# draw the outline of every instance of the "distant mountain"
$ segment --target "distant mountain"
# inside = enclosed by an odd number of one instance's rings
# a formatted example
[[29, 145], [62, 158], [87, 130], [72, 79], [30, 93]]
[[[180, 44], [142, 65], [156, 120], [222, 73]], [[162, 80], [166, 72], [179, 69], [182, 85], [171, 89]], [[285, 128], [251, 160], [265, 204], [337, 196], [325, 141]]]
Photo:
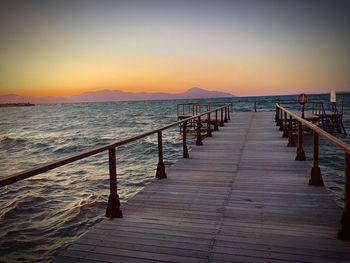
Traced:
[[213, 91], [209, 91], [198, 87], [194, 87], [182, 93], [157, 93], [139, 92], [141, 93], [126, 92], [119, 90], [104, 90], [93, 92], [86, 92], [79, 95], [68, 97], [29, 97], [19, 96], [14, 94], [4, 95], [0, 96], [0, 103], [17, 103], [28, 102], [36, 104], [50, 104], [63, 103], [86, 102], [97, 102], [120, 101], [143, 100], [155, 100], [178, 99], [189, 99], [212, 98], [216, 98], [235, 97], [232, 94], [223, 92]]
[[183, 99], [202, 98], [219, 98], [230, 97], [234, 97], [232, 94], [223, 92], [211, 91], [210, 91], [196, 87], [194, 87], [190, 89], [183, 93], [178, 94], [179, 98], [179, 99]]

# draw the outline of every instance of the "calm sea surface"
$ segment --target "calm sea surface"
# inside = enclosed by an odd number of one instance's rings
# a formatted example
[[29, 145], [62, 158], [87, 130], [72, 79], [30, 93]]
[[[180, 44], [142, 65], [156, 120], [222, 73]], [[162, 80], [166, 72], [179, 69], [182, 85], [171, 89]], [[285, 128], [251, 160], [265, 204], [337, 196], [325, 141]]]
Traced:
[[[50, 261], [54, 255], [77, 239], [93, 225], [103, 219], [109, 192], [108, 153], [105, 152], [0, 189], [0, 262], [27, 262]], [[217, 100], [185, 100], [96, 103], [68, 104], [62, 105], [39, 105], [31, 107], [0, 108], [0, 178], [8, 175], [91, 148], [104, 145], [176, 121], [176, 103], [219, 101]], [[125, 202], [153, 180], [157, 163], [157, 139], [154, 135], [147, 138], [128, 145], [117, 148], [118, 189], [122, 202]], [[335, 197], [338, 203], [342, 206], [343, 164], [344, 160], [343, 153], [328, 143], [321, 139], [320, 160], [321, 167], [328, 189]], [[252, 111], [253, 102], [257, 101], [257, 111], [273, 111], [275, 101], [294, 101], [296, 96], [270, 96], [268, 97], [258, 97], [223, 99], [220, 102], [232, 103], [234, 112]], [[177, 127], [163, 133], [165, 167], [171, 166], [182, 154], [182, 142]], [[344, 100], [344, 122], [346, 129], [350, 134], [350, 94], [338, 95], [338, 101], [341, 96]], [[308, 159], [311, 160], [311, 138], [306, 138], [306, 145], [305, 149]], [[322, 100], [328, 103], [329, 95], [314, 95], [309, 97], [312, 100]], [[342, 140], [350, 144], [350, 137], [336, 135]], [[189, 144], [193, 146], [194, 139], [189, 138]], [[292, 104], [293, 109], [298, 109], [297, 105]]]

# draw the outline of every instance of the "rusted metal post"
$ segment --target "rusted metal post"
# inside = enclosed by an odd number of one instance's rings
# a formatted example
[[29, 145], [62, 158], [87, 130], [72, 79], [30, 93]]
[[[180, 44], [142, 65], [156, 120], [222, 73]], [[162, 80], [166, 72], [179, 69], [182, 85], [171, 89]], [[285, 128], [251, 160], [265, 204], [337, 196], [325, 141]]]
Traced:
[[231, 106], [227, 105], [228, 119], [229, 121], [230, 119], [230, 107]]
[[293, 134], [293, 120], [291, 114], [289, 117], [289, 128], [288, 145], [286, 146], [291, 147], [295, 147], [296, 145]]
[[158, 179], [163, 179], [167, 178], [165, 171], [165, 166], [163, 160], [163, 154], [162, 137], [162, 131], [158, 131], [157, 136], [158, 134], [158, 163], [157, 167], [156, 176], [154, 176]]
[[288, 125], [287, 112], [284, 112], [284, 124], [283, 133], [282, 137], [284, 138], [288, 138], [289, 134], [288, 129]]
[[283, 111], [284, 110], [280, 109], [280, 115], [279, 113], [280, 119], [280, 124], [279, 122], [280, 126], [279, 130], [282, 131], [284, 130], [283, 119]]
[[297, 154], [295, 158], [295, 160], [300, 161], [304, 161], [306, 160], [305, 153], [303, 148], [302, 129], [302, 123], [298, 121], [298, 141]]
[[350, 241], [350, 153], [349, 155], [346, 151], [345, 154], [345, 159], [344, 180], [344, 206], [342, 214], [341, 224], [341, 228], [338, 232], [338, 239]]
[[183, 132], [183, 158], [189, 158], [188, 150], [187, 145], [186, 135], [187, 131], [187, 122], [183, 122], [182, 128]]
[[221, 108], [221, 112], [220, 125], [218, 126], [222, 126], [220, 127], [224, 126], [224, 122], [223, 113], [223, 108]]
[[122, 212], [120, 208], [120, 203], [119, 196], [117, 192], [117, 183], [116, 162], [116, 152], [115, 148], [111, 148], [110, 150], [109, 148], [109, 167], [110, 189], [110, 193], [108, 201], [108, 204], [105, 215], [106, 217], [115, 218], [122, 218], [123, 216]]
[[197, 134], [196, 145], [198, 146], [203, 145], [202, 139], [201, 136], [201, 118], [202, 117], [198, 116], [197, 125]]
[[208, 122], [207, 125], [207, 137], [212, 137], [211, 126], [211, 121], [210, 112], [208, 112], [207, 117]]
[[215, 111], [215, 120], [214, 127], [214, 131], [219, 131], [218, 124], [218, 113], [216, 109]]
[[310, 175], [311, 177], [309, 181], [309, 185], [320, 186], [324, 186], [323, 180], [322, 178], [321, 171], [319, 167], [318, 157], [319, 155], [319, 136], [317, 132], [313, 131], [313, 166], [311, 170], [311, 174]]
[[228, 122], [227, 113], [227, 107], [224, 108], [224, 114], [225, 112], [224, 117], [224, 122], [227, 123]]

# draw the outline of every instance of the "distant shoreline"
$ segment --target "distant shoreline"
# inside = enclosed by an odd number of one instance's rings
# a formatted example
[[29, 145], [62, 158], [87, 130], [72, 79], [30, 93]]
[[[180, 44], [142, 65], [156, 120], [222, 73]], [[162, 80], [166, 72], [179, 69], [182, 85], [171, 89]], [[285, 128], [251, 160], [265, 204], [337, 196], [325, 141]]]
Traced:
[[8, 103], [0, 104], [0, 107], [24, 107], [31, 106], [35, 106], [35, 104], [34, 104], [27, 102], [29, 103]]

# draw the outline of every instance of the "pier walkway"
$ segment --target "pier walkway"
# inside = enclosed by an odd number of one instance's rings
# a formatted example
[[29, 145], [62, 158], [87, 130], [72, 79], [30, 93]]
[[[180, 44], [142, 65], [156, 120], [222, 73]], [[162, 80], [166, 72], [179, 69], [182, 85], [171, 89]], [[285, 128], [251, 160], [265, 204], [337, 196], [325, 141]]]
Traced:
[[76, 242], [55, 258], [54, 262], [222, 262], [350, 262], [350, 242], [338, 241], [336, 235], [340, 222], [341, 210], [324, 187], [308, 186], [311, 163], [294, 161], [296, 148], [288, 148], [286, 139], [282, 138], [274, 122], [274, 113], [270, 112], [233, 113], [230, 121], [210, 138], [205, 139], [202, 146], [194, 146], [190, 153], [190, 159], [181, 159], [167, 171], [167, 179], [155, 181], [147, 186], [133, 198], [121, 207], [125, 218], [112, 220], [106, 219], [96, 225]]

